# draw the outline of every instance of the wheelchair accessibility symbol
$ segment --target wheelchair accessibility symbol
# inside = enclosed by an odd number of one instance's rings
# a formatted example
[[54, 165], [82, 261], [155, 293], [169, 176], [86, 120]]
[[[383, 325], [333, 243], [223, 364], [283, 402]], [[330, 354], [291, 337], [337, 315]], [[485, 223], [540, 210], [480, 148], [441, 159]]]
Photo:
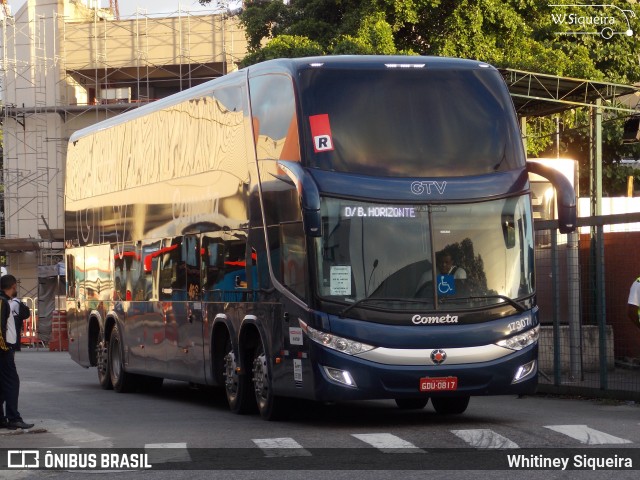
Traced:
[[437, 285], [438, 289], [438, 293], [441, 295], [455, 295], [456, 293], [455, 280], [453, 275], [438, 275], [437, 279], [438, 283]]

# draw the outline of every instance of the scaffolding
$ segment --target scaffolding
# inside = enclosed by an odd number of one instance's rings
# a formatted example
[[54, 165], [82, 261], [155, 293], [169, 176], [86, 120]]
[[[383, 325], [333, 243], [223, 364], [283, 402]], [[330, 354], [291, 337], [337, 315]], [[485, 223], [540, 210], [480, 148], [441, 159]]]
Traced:
[[219, 2], [210, 10], [194, 14], [181, 6], [174, 13], [158, 15], [139, 9], [130, 17], [116, 15], [112, 8], [99, 8], [99, 1], [75, 0], [29, 0], [14, 16], [1, 13], [0, 79], [1, 117], [4, 140], [0, 204], [0, 252], [5, 252], [7, 269], [21, 280], [22, 294], [37, 297], [37, 267], [57, 264], [63, 258], [64, 224], [64, 165], [68, 138], [76, 130], [217, 77], [235, 69], [247, 50], [246, 38], [238, 20]]

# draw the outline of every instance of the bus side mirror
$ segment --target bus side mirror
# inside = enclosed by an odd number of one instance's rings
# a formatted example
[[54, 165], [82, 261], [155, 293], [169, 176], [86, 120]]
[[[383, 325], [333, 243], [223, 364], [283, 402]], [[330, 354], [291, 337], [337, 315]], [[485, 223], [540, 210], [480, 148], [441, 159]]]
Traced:
[[322, 222], [320, 207], [320, 195], [316, 184], [312, 177], [306, 173], [299, 163], [279, 160], [277, 164], [286, 174], [295, 186], [297, 191], [302, 209], [302, 217], [304, 230], [306, 235], [319, 238], [322, 234], [321, 228]]
[[554, 169], [533, 161], [527, 161], [527, 167], [529, 172], [539, 175], [549, 180], [556, 190], [556, 194], [558, 210], [559, 231], [564, 234], [574, 232], [577, 226], [576, 201], [576, 195], [573, 187], [567, 178], [561, 173]]

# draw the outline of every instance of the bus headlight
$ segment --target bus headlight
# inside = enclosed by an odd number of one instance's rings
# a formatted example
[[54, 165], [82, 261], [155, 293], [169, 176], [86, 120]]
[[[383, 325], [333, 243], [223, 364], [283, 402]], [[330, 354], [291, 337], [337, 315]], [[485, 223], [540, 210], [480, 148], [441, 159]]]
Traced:
[[351, 374], [347, 371], [325, 366], [323, 368], [328, 377], [333, 381], [340, 384], [356, 388], [357, 386]]
[[375, 347], [364, 343], [341, 337], [317, 330], [309, 326], [299, 319], [300, 326], [310, 339], [319, 344], [342, 353], [350, 355], [355, 355], [366, 352], [375, 348]]
[[537, 326], [523, 333], [515, 335], [506, 339], [497, 342], [497, 345], [506, 348], [513, 350], [520, 350], [528, 346], [533, 344], [538, 341], [539, 333], [539, 326]]
[[533, 360], [519, 367], [516, 372], [512, 381], [512, 385], [513, 384], [517, 383], [526, 378], [536, 371], [536, 360]]

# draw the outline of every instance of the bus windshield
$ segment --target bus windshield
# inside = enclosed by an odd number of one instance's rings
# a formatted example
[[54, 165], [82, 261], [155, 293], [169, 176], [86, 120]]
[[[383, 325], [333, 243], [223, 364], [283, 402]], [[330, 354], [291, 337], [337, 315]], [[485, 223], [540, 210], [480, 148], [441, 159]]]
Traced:
[[534, 261], [533, 236], [530, 230], [531, 216], [528, 195], [518, 197], [470, 204], [410, 205], [391, 205], [330, 198], [322, 198], [323, 234], [315, 242], [319, 297], [348, 305], [357, 302], [365, 307], [405, 310], [416, 309], [416, 299], [423, 303], [422, 308], [435, 308], [434, 291], [438, 296], [439, 304], [462, 309], [495, 306], [509, 299], [529, 297], [534, 291]]
[[488, 68], [443, 70], [426, 65], [422, 68], [359, 69], [355, 70], [312, 68], [301, 71], [299, 79], [306, 137], [310, 140], [305, 143], [307, 165], [313, 168], [368, 175], [402, 177], [418, 177], [478, 175], [524, 167], [525, 161], [511, 101], [499, 72]]

